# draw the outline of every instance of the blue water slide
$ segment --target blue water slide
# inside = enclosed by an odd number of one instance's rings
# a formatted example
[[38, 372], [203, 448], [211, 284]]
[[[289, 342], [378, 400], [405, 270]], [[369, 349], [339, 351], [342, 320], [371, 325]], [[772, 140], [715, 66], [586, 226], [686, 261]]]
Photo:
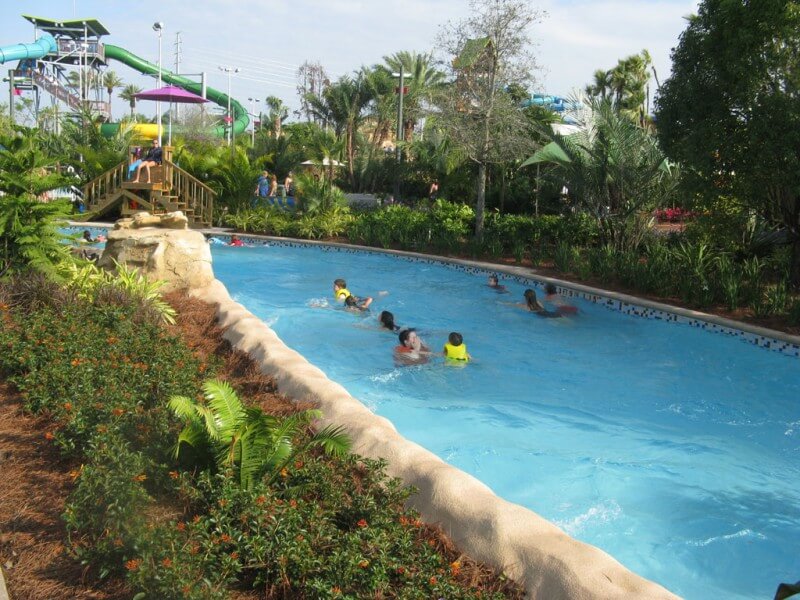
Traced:
[[46, 56], [47, 54], [56, 52], [57, 46], [55, 38], [51, 34], [43, 33], [34, 43], [24, 44], [18, 44], [0, 47], [0, 64], [11, 61], [29, 59], [37, 59]]

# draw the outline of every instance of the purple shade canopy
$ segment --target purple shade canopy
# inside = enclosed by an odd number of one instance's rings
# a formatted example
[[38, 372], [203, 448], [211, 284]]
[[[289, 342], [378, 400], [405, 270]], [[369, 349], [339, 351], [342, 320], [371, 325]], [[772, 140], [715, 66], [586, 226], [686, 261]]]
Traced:
[[148, 100], [168, 102], [198, 104], [208, 102], [208, 100], [200, 96], [176, 86], [165, 86], [160, 88], [144, 91], [133, 95], [138, 100]]

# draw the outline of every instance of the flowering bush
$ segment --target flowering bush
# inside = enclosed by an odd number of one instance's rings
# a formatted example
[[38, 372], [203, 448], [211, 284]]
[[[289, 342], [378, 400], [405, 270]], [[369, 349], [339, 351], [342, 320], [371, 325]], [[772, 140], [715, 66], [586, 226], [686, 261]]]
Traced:
[[697, 216], [697, 213], [679, 207], [677, 208], [673, 208], [659, 209], [655, 211], [656, 218], [660, 223], [668, 222], [672, 223], [683, 222], [693, 218]]

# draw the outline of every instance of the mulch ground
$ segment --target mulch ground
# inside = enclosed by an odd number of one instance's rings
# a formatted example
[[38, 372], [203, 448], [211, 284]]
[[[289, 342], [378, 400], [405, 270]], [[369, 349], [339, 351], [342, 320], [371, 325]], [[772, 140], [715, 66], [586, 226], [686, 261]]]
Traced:
[[[69, 472], [78, 466], [62, 459], [56, 448], [43, 437], [50, 424], [46, 417], [34, 417], [24, 412], [21, 399], [11, 386], [0, 380], [0, 561], [12, 600], [114, 600], [132, 597], [130, 590], [119, 580], [96, 581], [88, 578], [86, 570], [64, 553], [65, 528], [60, 516], [73, 485]], [[273, 379], [262, 374], [257, 366], [242, 352], [234, 351], [222, 337], [223, 331], [216, 322], [215, 307], [175, 292], [167, 296], [167, 300], [178, 312], [178, 323], [171, 329], [203, 357], [215, 356], [222, 362], [216, 376], [228, 381], [244, 397], [271, 414], [286, 415], [308, 407], [296, 404], [279, 394]], [[491, 569], [463, 556], [438, 527], [426, 526], [426, 533], [449, 563], [458, 560], [461, 565], [459, 580], [465, 584], [485, 590], [504, 591], [509, 598], [523, 598], [522, 590], [515, 583], [499, 579]], [[231, 597], [236, 600], [270, 599], [263, 594], [252, 591], [234, 591]]]

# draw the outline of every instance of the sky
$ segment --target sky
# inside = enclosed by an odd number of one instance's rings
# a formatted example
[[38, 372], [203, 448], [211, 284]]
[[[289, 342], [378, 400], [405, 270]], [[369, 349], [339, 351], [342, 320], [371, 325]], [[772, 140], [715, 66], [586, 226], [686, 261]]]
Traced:
[[[153, 22], [163, 22], [162, 65], [174, 69], [176, 33], [181, 32], [181, 73], [206, 72], [208, 85], [227, 92], [229, 78], [219, 67], [237, 67], [241, 70], [230, 78], [231, 93], [247, 108], [257, 112], [267, 96], [277, 96], [293, 109], [298, 108], [296, 70], [306, 60], [322, 63], [332, 79], [382, 61], [382, 57], [401, 51], [434, 52], [438, 32], [449, 21], [457, 21], [468, 15], [467, 0], [104, 0], [1, 0], [0, 5], [0, 46], [34, 41], [33, 26], [19, 15], [26, 14], [53, 19], [95, 18], [111, 32], [102, 41], [122, 47], [154, 63], [158, 63], [159, 43]], [[567, 96], [589, 83], [596, 69], [611, 69], [619, 59], [648, 49], [660, 81], [665, 81], [671, 68], [670, 54], [686, 24], [684, 17], [696, 11], [698, 0], [531, 0], [532, 6], [544, 13], [541, 22], [531, 27], [530, 36], [539, 68], [533, 92]], [[147, 89], [158, 86], [156, 81], [142, 76], [120, 63], [109, 66], [126, 81]], [[122, 111], [125, 103], [115, 97], [112, 107], [116, 118]], [[154, 114], [154, 109], [141, 102], [137, 112]], [[258, 98], [260, 103], [251, 103], [247, 98]]]

